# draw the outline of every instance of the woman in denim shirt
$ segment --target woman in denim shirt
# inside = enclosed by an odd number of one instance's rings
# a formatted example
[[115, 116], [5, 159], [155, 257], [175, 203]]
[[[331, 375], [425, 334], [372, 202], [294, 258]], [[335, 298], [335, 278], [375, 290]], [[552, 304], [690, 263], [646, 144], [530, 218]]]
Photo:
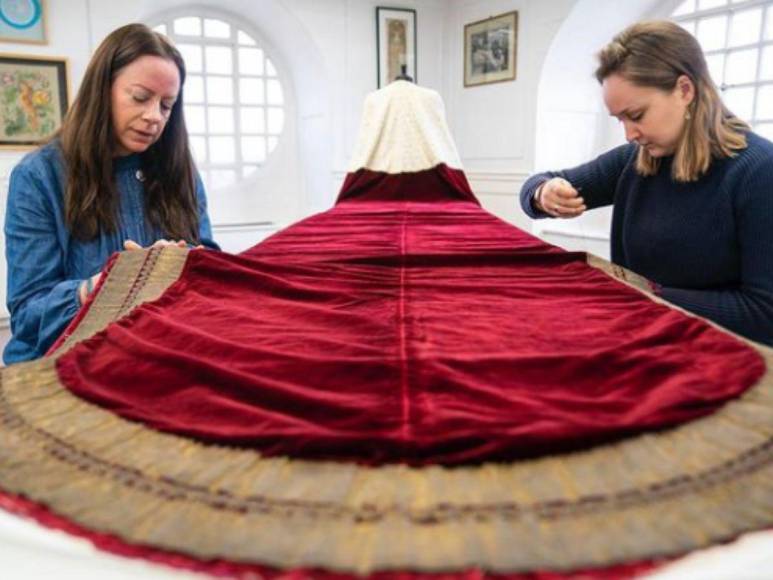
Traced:
[[13, 170], [10, 181], [5, 227], [8, 274], [8, 305], [11, 315], [12, 337], [3, 354], [6, 365], [43, 356], [76, 313], [100, 278], [105, 261], [116, 251], [166, 244], [218, 247], [213, 243], [203, 187], [192, 163], [182, 111], [182, 88], [186, 73], [181, 55], [163, 36], [140, 24], [130, 24], [111, 33], [98, 48], [85, 73], [82, 85], [56, 139], [24, 158]]

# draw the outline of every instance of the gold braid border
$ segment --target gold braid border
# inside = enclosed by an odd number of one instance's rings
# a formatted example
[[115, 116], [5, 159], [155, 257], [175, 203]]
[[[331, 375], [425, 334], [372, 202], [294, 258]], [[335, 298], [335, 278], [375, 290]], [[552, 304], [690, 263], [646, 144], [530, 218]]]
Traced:
[[[204, 559], [217, 558], [289, 568], [307, 566], [362, 574], [395, 568], [437, 573], [474, 567], [494, 572], [578, 569], [678, 554], [773, 524], [773, 378], [769, 370], [757, 386], [713, 415], [672, 430], [582, 452], [508, 464], [492, 464], [460, 468], [388, 466], [369, 468], [351, 464], [262, 457], [255, 451], [201, 444], [183, 437], [160, 433], [76, 398], [59, 383], [53, 357], [10, 367], [3, 372], [0, 393], [0, 487], [49, 506], [53, 511], [91, 529], [115, 534], [124, 540], [189, 554]], [[142, 301], [154, 299], [180, 274], [188, 253], [169, 247], [156, 255], [122, 254], [70, 344], [89, 336]], [[770, 370], [773, 350], [757, 345]]]

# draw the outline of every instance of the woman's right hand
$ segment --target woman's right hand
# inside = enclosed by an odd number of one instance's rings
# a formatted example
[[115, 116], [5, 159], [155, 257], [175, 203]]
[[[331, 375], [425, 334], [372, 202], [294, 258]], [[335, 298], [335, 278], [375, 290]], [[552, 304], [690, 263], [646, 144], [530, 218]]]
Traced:
[[[194, 250], [200, 250], [204, 248], [201, 244], [194, 246], [183, 240], [177, 240], [176, 242], [172, 240], [156, 240], [150, 248], [162, 248], [165, 246], [176, 246], [179, 248], [190, 248]], [[126, 240], [123, 244], [123, 250], [140, 250], [145, 249], [133, 240]]]
[[573, 187], [567, 180], [559, 177], [555, 177], [543, 182], [536, 192], [533, 201], [535, 208], [554, 217], [563, 218], [571, 218], [581, 215], [587, 208], [582, 197], [580, 197], [578, 190]]
[[[188, 247], [187, 242], [183, 240], [175, 241], [163, 239], [159, 239], [153, 243], [151, 247], [153, 248], [169, 246], [175, 246], [183, 248]], [[124, 250], [140, 250], [144, 248], [141, 245], [130, 239], [126, 239], [124, 243]]]

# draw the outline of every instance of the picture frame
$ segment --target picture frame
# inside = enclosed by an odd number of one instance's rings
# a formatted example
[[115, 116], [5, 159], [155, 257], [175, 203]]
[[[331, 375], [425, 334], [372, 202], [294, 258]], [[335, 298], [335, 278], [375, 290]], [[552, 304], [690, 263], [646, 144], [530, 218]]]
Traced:
[[517, 67], [518, 15], [518, 11], [513, 11], [464, 25], [464, 86], [469, 87], [515, 80]]
[[28, 149], [39, 145], [44, 142], [60, 128], [69, 104], [69, 87], [68, 62], [66, 58], [46, 57], [0, 53], [0, 149]]
[[47, 8], [45, 0], [0, 0], [0, 41], [5, 42], [39, 44], [47, 44], [46, 12]]
[[377, 56], [377, 72], [378, 88], [382, 88], [399, 77], [404, 76], [417, 83], [417, 21], [416, 10], [412, 9], [383, 7], [376, 7]]

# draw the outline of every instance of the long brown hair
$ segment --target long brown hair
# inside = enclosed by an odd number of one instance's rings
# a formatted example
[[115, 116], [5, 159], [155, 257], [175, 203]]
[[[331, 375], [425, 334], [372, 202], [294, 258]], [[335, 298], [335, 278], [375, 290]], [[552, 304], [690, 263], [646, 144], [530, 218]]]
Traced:
[[113, 173], [113, 153], [116, 139], [112, 119], [111, 89], [113, 81], [121, 69], [143, 55], [159, 56], [176, 64], [180, 77], [180, 93], [172, 108], [166, 125], [159, 139], [140, 156], [144, 178], [146, 215], [149, 222], [171, 238], [199, 242], [197, 200], [195, 190], [194, 171], [183, 114], [182, 88], [185, 80], [185, 64], [180, 54], [165, 37], [142, 24], [134, 23], [119, 28], [106, 37], [97, 49], [88, 66], [76, 98], [66, 116], [58, 134], [66, 166], [65, 209], [66, 224], [74, 237], [85, 240], [92, 239], [101, 232], [114, 232], [117, 227], [119, 200]]
[[[668, 92], [673, 92], [681, 75], [688, 76], [695, 88], [695, 96], [689, 106], [684, 128], [676, 146], [672, 168], [672, 179], [683, 182], [694, 181], [705, 174], [714, 158], [733, 157], [736, 151], [746, 147], [746, 132], [750, 127], [725, 107], [711, 78], [701, 47], [694, 37], [675, 23], [667, 21], [645, 21], [634, 24], [617, 35], [598, 55], [599, 64], [595, 74], [600, 83], [610, 75], [617, 74], [637, 86], [652, 87]], [[652, 156], [643, 148], [639, 148], [636, 169], [642, 175], [655, 175], [659, 166], [659, 159]]]

